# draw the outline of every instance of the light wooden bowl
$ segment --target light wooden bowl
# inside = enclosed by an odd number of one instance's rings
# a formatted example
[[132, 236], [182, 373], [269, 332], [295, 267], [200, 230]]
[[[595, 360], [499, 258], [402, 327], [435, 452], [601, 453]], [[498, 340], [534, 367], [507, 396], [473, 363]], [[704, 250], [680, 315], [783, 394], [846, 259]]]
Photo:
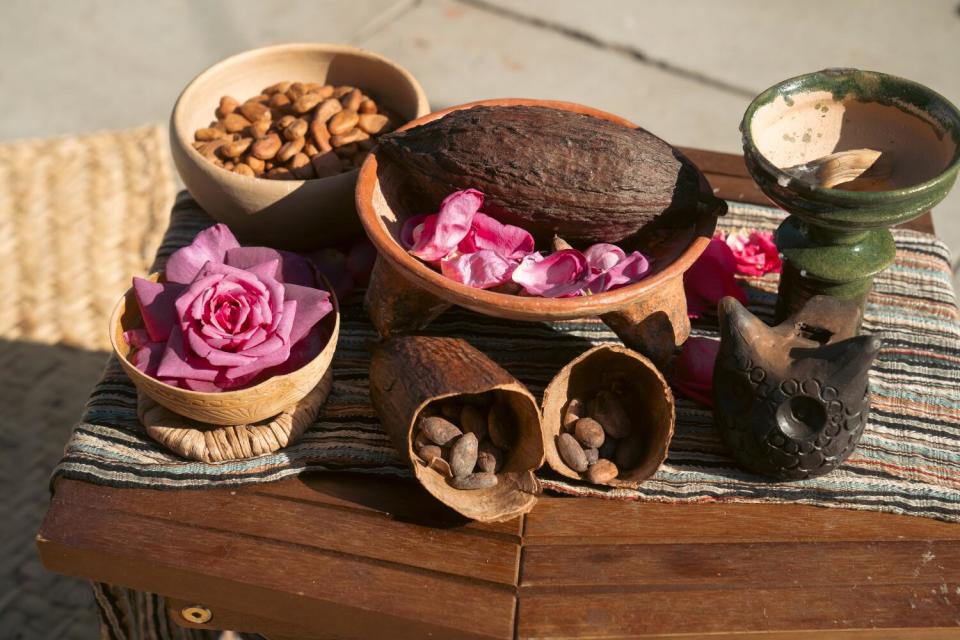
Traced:
[[[288, 374], [274, 376], [252, 387], [216, 393], [198, 392], [171, 386], [140, 371], [128, 359], [130, 349], [123, 337], [125, 331], [143, 327], [143, 321], [131, 287], [118, 302], [110, 317], [110, 338], [113, 351], [136, 387], [159, 404], [180, 415], [203, 422], [218, 425], [234, 425], [249, 424], [272, 417], [301, 400], [318, 384], [329, 368], [338, 342], [340, 322], [339, 304], [328, 282], [324, 280], [323, 285], [330, 293], [333, 310], [319, 323], [329, 337], [327, 343], [317, 356], [302, 367]], [[160, 274], [154, 273], [149, 278], [155, 282], [160, 278]]]
[[230, 95], [242, 101], [259, 93], [262, 88], [283, 80], [353, 85], [369, 93], [382, 105], [408, 121], [430, 112], [422, 87], [408, 71], [380, 55], [345, 45], [305, 43], [278, 45], [244, 52], [217, 63], [193, 79], [181, 93], [171, 114], [170, 139], [173, 158], [180, 176], [190, 193], [208, 214], [229, 226], [243, 242], [301, 250], [333, 245], [361, 231], [356, 217], [353, 194], [358, 172], [351, 171], [327, 178], [308, 180], [273, 180], [245, 177], [216, 166], [202, 157], [191, 145], [195, 129], [209, 125], [221, 96]]
[[[649, 254], [653, 263], [652, 273], [639, 282], [600, 294], [571, 298], [546, 298], [515, 295], [470, 287], [451, 280], [408, 253], [400, 241], [401, 228], [408, 217], [425, 212], [416, 205], [417, 195], [411, 193], [405, 172], [374, 149], [360, 169], [356, 194], [358, 215], [379, 255], [367, 295], [367, 307], [372, 321], [382, 335], [421, 329], [449, 305], [458, 305], [476, 312], [496, 317], [530, 321], [548, 321], [599, 316], [631, 347], [642, 350], [660, 362], [686, 340], [690, 330], [683, 287], [682, 276], [708, 245], [715, 229], [717, 216], [725, 212], [725, 204], [714, 211], [702, 211], [689, 227], [674, 230], [669, 237], [662, 238]], [[405, 130], [443, 117], [453, 111], [478, 106], [538, 106], [571, 111], [632, 127], [637, 126], [621, 117], [578, 104], [530, 99], [493, 99], [464, 104], [430, 114], [400, 128]]]

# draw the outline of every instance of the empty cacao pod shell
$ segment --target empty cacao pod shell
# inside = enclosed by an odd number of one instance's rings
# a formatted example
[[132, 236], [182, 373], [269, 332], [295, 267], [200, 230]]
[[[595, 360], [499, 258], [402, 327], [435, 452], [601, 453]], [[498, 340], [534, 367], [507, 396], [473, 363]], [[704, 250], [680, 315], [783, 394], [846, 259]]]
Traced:
[[[543, 430], [546, 461], [552, 469], [564, 476], [579, 479], [590, 479], [586, 473], [579, 473], [566, 464], [557, 450], [556, 439], [562, 431], [563, 412], [571, 398], [592, 399], [599, 391], [609, 391], [614, 387], [623, 389], [620, 399], [629, 418], [632, 434], [616, 443], [617, 447], [630, 444], [630, 468], [618, 468], [619, 474], [610, 480], [608, 473], [594, 473], [592, 479], [611, 486], [635, 488], [655, 473], [665, 459], [674, 428], [675, 413], [673, 395], [665, 379], [652, 362], [643, 356], [625, 347], [613, 345], [600, 345], [585, 352], [565, 366], [551, 381], [544, 392], [543, 407]], [[607, 438], [603, 447], [612, 447], [613, 439]], [[638, 452], [632, 449], [639, 440]]]
[[[544, 452], [539, 409], [534, 398], [522, 384], [479, 351], [461, 339], [423, 336], [397, 336], [373, 346], [370, 373], [370, 397], [384, 427], [403, 458], [412, 465], [416, 478], [427, 491], [442, 502], [466, 517], [481, 521], [503, 521], [531, 511], [542, 488], [533, 473], [542, 465]], [[507, 451], [495, 485], [470, 490], [458, 489], [451, 485], [443, 474], [425, 464], [416, 453], [415, 437], [420, 414], [437, 412], [444, 401], [491, 392], [495, 400], [508, 408], [516, 426], [517, 437], [511, 449]]]
[[486, 194], [484, 210], [505, 222], [520, 226], [543, 239], [558, 235], [569, 240], [617, 242], [633, 235], [656, 219], [668, 226], [688, 226], [705, 208], [719, 215], [725, 211], [725, 204], [715, 196], [699, 169], [676, 149], [649, 131], [566, 110], [523, 105], [494, 107], [480, 106], [453, 111], [444, 117], [410, 129], [385, 135], [379, 139], [379, 153], [401, 166], [426, 198], [437, 200], [455, 190], [475, 188]]

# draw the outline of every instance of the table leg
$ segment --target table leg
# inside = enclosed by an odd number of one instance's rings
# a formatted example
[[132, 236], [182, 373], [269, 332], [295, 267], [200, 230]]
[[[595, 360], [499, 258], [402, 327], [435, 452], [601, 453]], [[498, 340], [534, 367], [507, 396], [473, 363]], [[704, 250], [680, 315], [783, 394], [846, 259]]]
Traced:
[[383, 337], [395, 334], [416, 331], [424, 328], [451, 305], [437, 297], [421, 289], [414, 286], [383, 258], [378, 256], [375, 263], [365, 298], [364, 305], [372, 323]]
[[667, 363], [677, 348], [685, 342], [690, 333], [690, 324], [688, 316], [682, 274], [664, 285], [655, 293], [617, 311], [604, 314], [600, 317], [620, 338], [625, 345], [638, 351], [649, 357], [662, 369]]

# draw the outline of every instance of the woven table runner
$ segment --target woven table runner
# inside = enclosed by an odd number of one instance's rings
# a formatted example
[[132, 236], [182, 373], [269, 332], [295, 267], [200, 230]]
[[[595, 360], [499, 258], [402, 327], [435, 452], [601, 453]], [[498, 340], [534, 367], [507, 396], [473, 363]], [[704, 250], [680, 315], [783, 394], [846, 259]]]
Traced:
[[[893, 512], [960, 522], [960, 325], [946, 246], [931, 235], [905, 230], [893, 231], [898, 249], [896, 264], [878, 276], [862, 323], [865, 332], [881, 336], [884, 344], [871, 372], [872, 411], [860, 446], [842, 467], [822, 478], [785, 483], [769, 483], [737, 468], [715, 431], [709, 409], [678, 396], [676, 430], [665, 465], [638, 490], [602, 489], [563, 479], [544, 468], [539, 473], [546, 489], [556, 493], [661, 502], [781, 502]], [[169, 453], [147, 436], [136, 415], [136, 390], [114, 358], [110, 360], [53, 475], [114, 486], [171, 489], [191, 489], [272, 481], [306, 471], [353, 471], [409, 478], [413, 476], [397, 457], [368, 400], [368, 345], [376, 336], [362, 309], [362, 290], [342, 302], [342, 330], [335, 359], [333, 391], [317, 422], [295, 444], [279, 452], [245, 461], [211, 464], [188, 462]], [[462, 336], [522, 381], [536, 396], [563, 365], [595, 344], [617, 342], [616, 336], [596, 319], [551, 323], [529, 323], [494, 319], [455, 307], [438, 318], [424, 333]], [[213, 223], [191, 199], [179, 198], [155, 266], [160, 269], [170, 252], [188, 243], [199, 230]], [[784, 214], [774, 209], [731, 203], [730, 213], [721, 220], [721, 228], [775, 229]], [[770, 322], [776, 297], [777, 275], [743, 279], [752, 312]], [[716, 319], [695, 323], [693, 335], [717, 337]]]

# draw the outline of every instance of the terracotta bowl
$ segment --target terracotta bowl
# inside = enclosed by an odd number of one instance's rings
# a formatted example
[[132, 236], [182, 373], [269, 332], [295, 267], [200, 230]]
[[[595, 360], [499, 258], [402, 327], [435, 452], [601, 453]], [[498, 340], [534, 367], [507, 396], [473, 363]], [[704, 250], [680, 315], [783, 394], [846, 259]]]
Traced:
[[[363, 226], [379, 253], [367, 300], [372, 320], [382, 334], [421, 328], [448, 306], [457, 305], [491, 316], [530, 321], [543, 321], [601, 316], [626, 343], [661, 359], [669, 349], [665, 342], [680, 345], [690, 332], [681, 277], [707, 246], [716, 226], [716, 212], [703, 212], [690, 227], [677, 230], [657, 243], [652, 251], [653, 273], [640, 282], [610, 291], [586, 297], [552, 299], [514, 295], [469, 287], [451, 280], [407, 253], [399, 241], [402, 226], [408, 217], [425, 212], [409, 204], [416, 196], [409, 193], [404, 172], [374, 150], [361, 167], [357, 185], [357, 210]], [[623, 118], [582, 105], [563, 102], [522, 99], [496, 99], [464, 104], [427, 115], [405, 125], [403, 130], [441, 118], [452, 111], [478, 106], [502, 106], [525, 105], [567, 110], [611, 121], [630, 128], [637, 126]], [[649, 343], [656, 340], [662, 342], [659, 347]]]
[[[123, 337], [125, 331], [143, 327], [143, 321], [132, 288], [119, 300], [110, 317], [110, 339], [114, 353], [137, 388], [159, 404], [180, 415], [210, 424], [223, 425], [249, 424], [272, 417], [303, 399], [320, 381], [329, 368], [338, 342], [340, 322], [339, 305], [331, 286], [324, 280], [325, 289], [330, 292], [333, 309], [319, 324], [329, 337], [327, 343], [317, 356], [301, 368], [287, 374], [274, 376], [254, 386], [242, 389], [217, 393], [197, 392], [171, 386], [143, 373], [128, 360], [130, 349]], [[162, 276], [154, 272], [149, 278], [155, 282]]]
[[221, 96], [230, 95], [242, 101], [259, 93], [263, 87], [284, 80], [354, 85], [371, 94], [378, 103], [407, 120], [421, 116], [429, 111], [427, 99], [419, 83], [408, 71], [382, 56], [346, 45], [304, 43], [279, 45], [244, 52], [217, 63], [193, 79], [182, 92], [173, 109], [170, 124], [170, 139], [173, 158], [178, 171], [189, 192], [206, 212], [219, 221], [226, 223], [245, 242], [294, 249], [306, 249], [332, 245], [361, 231], [356, 219], [353, 196], [357, 173], [353, 171], [322, 179], [284, 181], [245, 177], [218, 167], [206, 160], [191, 146], [195, 129], [209, 125]]

